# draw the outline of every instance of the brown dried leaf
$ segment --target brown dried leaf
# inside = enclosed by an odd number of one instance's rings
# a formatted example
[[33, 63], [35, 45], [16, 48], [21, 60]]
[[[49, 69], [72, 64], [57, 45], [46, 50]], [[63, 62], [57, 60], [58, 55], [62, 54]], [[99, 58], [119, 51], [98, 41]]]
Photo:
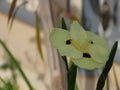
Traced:
[[40, 32], [40, 19], [37, 13], [35, 13], [36, 17], [36, 34], [37, 46], [39, 53], [43, 61], [43, 54], [42, 50], [41, 45]]
[[8, 16], [8, 24], [13, 14], [14, 10], [16, 6], [17, 0], [13, 0], [12, 4], [11, 4]]

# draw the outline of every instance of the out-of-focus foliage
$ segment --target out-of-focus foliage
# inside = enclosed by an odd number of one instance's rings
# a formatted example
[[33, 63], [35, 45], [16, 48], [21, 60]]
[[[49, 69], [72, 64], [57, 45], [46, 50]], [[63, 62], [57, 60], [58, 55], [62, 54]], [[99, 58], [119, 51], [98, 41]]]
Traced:
[[12, 28], [15, 17], [20, 8], [24, 6], [26, 3], [27, 5], [27, 1], [25, 1], [22, 3], [17, 7], [16, 6], [17, 0], [13, 0], [13, 1], [10, 8], [8, 15], [8, 25], [10, 22], [10, 31], [11, 29]]
[[14, 63], [14, 65], [17, 69], [21, 75], [23, 79], [26, 83], [28, 86], [30, 90], [33, 90], [33, 88], [31, 84], [23, 71], [18, 62], [9, 50], [2, 40], [0, 40], [0, 43], [8, 55], [10, 59], [10, 61], [13, 65]]
[[[28, 3], [29, 2], [25, 1], [22, 3], [17, 7], [16, 6], [17, 0], [13, 0], [13, 1], [10, 8], [8, 16], [8, 25], [10, 23], [10, 31], [11, 29], [12, 28], [15, 17], [19, 9]], [[35, 25], [36, 29], [36, 34], [37, 46], [39, 53], [43, 61], [43, 54], [41, 46], [41, 42], [40, 33], [40, 19], [37, 13], [38, 12], [35, 12], [35, 16], [36, 24], [35, 23], [36, 27]], [[12, 22], [10, 22], [10, 21], [11, 21]]]
[[40, 35], [40, 19], [37, 13], [38, 12], [35, 13], [36, 19], [36, 34], [37, 46], [40, 56], [41, 56], [42, 60], [44, 59], [42, 50], [42, 46], [40, 45], [42, 45]]
[[13, 0], [13, 1], [10, 8], [8, 16], [8, 24], [10, 20], [11, 19], [16, 5], [17, 1], [18, 0]]

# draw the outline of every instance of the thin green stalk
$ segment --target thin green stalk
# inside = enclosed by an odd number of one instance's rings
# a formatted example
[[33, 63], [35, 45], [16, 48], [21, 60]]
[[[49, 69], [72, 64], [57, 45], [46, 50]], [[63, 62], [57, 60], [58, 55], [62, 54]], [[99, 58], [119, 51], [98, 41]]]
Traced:
[[[62, 19], [61, 17], [60, 22], [60, 26], [59, 24], [60, 28], [67, 30], [67, 28], [66, 24], [63, 17]], [[63, 61], [64, 60], [67, 71], [68, 71], [68, 66], [67, 57], [66, 56], [62, 56]]]
[[0, 77], [0, 81], [2, 81], [2, 83], [6, 84], [6, 82], [2, 79], [4, 78]]
[[76, 78], [77, 71], [77, 67], [73, 62], [71, 66], [72, 67], [70, 67], [67, 75], [68, 79], [68, 90], [75, 90]]
[[62, 58], [64, 61], [67, 71], [68, 71], [68, 66], [67, 57], [66, 56], [62, 56]]
[[26, 76], [22, 69], [19, 65], [17, 61], [7, 47], [1, 39], [0, 42], [0, 43], [3, 47], [9, 56], [11, 61], [16, 67], [20, 73], [24, 80], [28, 86], [30, 90], [33, 90], [33, 88]]

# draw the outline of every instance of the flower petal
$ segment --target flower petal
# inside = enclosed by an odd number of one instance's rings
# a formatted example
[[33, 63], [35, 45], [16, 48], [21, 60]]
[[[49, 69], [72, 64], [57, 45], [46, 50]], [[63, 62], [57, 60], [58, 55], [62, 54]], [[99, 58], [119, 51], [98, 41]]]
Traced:
[[102, 63], [98, 63], [93, 60], [94, 59], [85, 58], [81, 58], [79, 59], [71, 59], [74, 64], [81, 68], [87, 69], [90, 70], [101, 68], [104, 64]]
[[87, 35], [89, 40], [93, 42], [92, 43], [89, 47], [88, 50], [94, 60], [100, 63], [104, 63], [108, 60], [109, 54], [109, 50], [107, 42], [103, 39], [103, 37], [93, 34], [94, 33], [88, 32], [86, 30]]
[[93, 44], [96, 44], [103, 47], [103, 48], [109, 52], [109, 49], [108, 44], [104, 39], [104, 38], [93, 33], [86, 31], [88, 39], [91, 41], [93, 41]]
[[70, 35], [68, 31], [63, 29], [57, 28], [56, 28], [51, 32], [50, 39], [51, 43], [53, 47], [58, 48], [66, 46], [66, 41], [70, 39]]
[[72, 46], [71, 45], [67, 45], [67, 46], [62, 47], [58, 49], [61, 55], [64, 56], [70, 56], [68, 57], [73, 58], [77, 59], [82, 57], [82, 53], [77, 50]]
[[91, 55], [91, 56], [96, 62], [100, 63], [104, 63], [108, 60], [109, 56], [109, 52], [104, 48], [101, 46], [94, 44], [92, 45], [90, 45], [89, 50], [88, 50]]
[[70, 30], [71, 39], [75, 40], [80, 46], [82, 42], [83, 43], [87, 38], [86, 32], [77, 21], [74, 21], [71, 25], [71, 30], [70, 28], [71, 32]]
[[57, 48], [62, 56], [67, 56], [78, 59], [79, 58], [83, 57], [82, 56], [81, 52], [80, 52], [71, 45], [69, 44], [67, 45], [66, 43], [69, 39], [70, 41], [70, 36], [69, 32], [63, 29], [55, 28], [52, 32], [50, 36], [50, 40], [53, 47]]

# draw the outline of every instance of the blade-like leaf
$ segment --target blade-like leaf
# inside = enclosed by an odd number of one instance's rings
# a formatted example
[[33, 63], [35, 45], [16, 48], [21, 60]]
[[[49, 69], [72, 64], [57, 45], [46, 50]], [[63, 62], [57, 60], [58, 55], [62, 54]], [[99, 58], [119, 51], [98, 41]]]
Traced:
[[11, 82], [7, 81], [7, 83], [1, 76], [0, 78], [0, 83], [1, 81], [3, 85], [0, 86], [0, 90], [13, 90], [13, 86]]
[[[60, 25], [60, 28], [67, 30], [67, 27], [65, 22], [63, 17], [62, 19], [61, 17], [60, 23], [59, 27]], [[62, 56], [63, 61], [64, 60], [67, 71], [68, 71], [68, 66], [67, 57], [66, 56]]]
[[13, 1], [10, 7], [8, 18], [8, 24], [11, 18], [13, 13], [16, 6], [17, 0], [13, 0]]
[[5, 70], [10, 69], [10, 65], [6, 63], [4, 65], [3, 63], [0, 67], [0, 69], [1, 69]]
[[65, 18], [61, 18], [61, 27], [62, 29], [66, 29], [67, 31], [67, 26], [64, 19]]
[[42, 49], [40, 36], [40, 19], [37, 13], [38, 12], [35, 13], [36, 17], [36, 34], [37, 46], [39, 53], [43, 61], [43, 58], [44, 60]]
[[6, 83], [2, 77], [0, 75], [0, 80], [3, 84], [7, 84]]
[[107, 62], [106, 63], [105, 67], [102, 72], [98, 80], [96, 90], [102, 90], [104, 86], [105, 82], [106, 79], [111, 68], [113, 64], [113, 62], [116, 52], [118, 44], [118, 42], [116, 41], [111, 50], [109, 58]]
[[67, 58], [66, 56], [62, 56], [63, 61], [64, 60], [67, 71], [68, 71], [68, 67]]
[[75, 90], [79, 90], [78, 84], [76, 82], [75, 86]]
[[76, 79], [77, 67], [73, 62], [70, 68], [69, 67], [68, 76], [68, 90], [74, 90], [75, 89]]
[[2, 40], [0, 40], [0, 43], [10, 58], [11, 62], [13, 63], [20, 73], [24, 80], [28, 86], [30, 90], [34, 90], [32, 86], [26, 76], [22, 69], [15, 58], [9, 50]]
[[6, 83], [5, 85], [4, 83], [2, 90], [14, 90], [14, 85], [9, 81], [7, 82]]
[[63, 17], [62, 18], [58, 18], [58, 28], [61, 28], [67, 30], [67, 26]]
[[27, 4], [27, 1], [24, 2], [16, 8], [11, 18], [10, 27], [10, 31], [11, 29], [12, 28], [15, 17], [19, 9], [26, 4]]

